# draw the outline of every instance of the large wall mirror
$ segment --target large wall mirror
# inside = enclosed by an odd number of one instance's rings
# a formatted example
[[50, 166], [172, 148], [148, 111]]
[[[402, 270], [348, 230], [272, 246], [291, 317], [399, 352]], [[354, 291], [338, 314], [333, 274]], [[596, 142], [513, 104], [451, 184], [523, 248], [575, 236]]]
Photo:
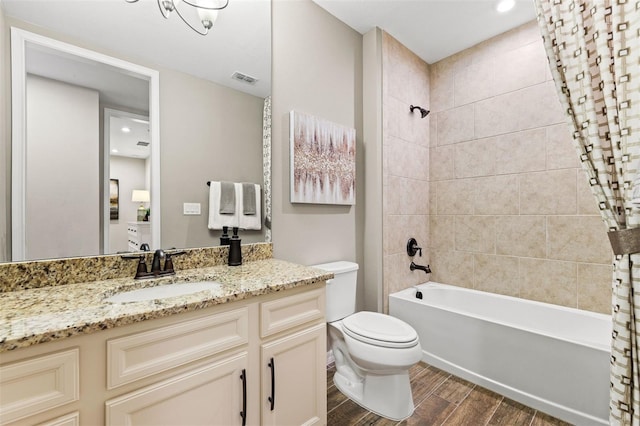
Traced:
[[[2, 0], [3, 33], [11, 35], [11, 52], [3, 51], [4, 58], [12, 56], [12, 117], [11, 204], [5, 208], [10, 219], [3, 231], [11, 245], [5, 261], [107, 254], [135, 249], [129, 242], [130, 223], [148, 227], [150, 248], [217, 246], [221, 231], [208, 229], [209, 180], [259, 183], [268, 195], [263, 179], [265, 102], [270, 94], [270, 4], [268, 0], [231, 0], [207, 36], [198, 35], [175, 16], [163, 19], [154, 0], [129, 4], [125, 1], [89, 2], [79, 0], [45, 1]], [[268, 233], [265, 226], [260, 230], [240, 232], [244, 242], [264, 241]], [[183, 16], [198, 24], [197, 12], [184, 5]], [[200, 214], [193, 214], [193, 206], [200, 206]], [[252, 82], [237, 74], [254, 77]]]

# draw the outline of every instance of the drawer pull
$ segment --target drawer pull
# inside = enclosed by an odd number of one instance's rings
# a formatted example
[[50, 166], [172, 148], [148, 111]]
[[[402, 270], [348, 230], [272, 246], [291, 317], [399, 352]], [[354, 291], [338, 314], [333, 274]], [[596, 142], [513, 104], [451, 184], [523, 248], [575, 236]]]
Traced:
[[243, 399], [242, 406], [242, 410], [240, 413], [240, 415], [242, 419], [242, 426], [246, 426], [247, 408], [247, 404], [246, 381], [246, 369], [243, 369], [240, 378], [242, 381], [242, 395]]
[[268, 365], [270, 367], [271, 371], [271, 396], [267, 399], [270, 403], [270, 410], [273, 411], [275, 406], [275, 364], [274, 359], [272, 356]]

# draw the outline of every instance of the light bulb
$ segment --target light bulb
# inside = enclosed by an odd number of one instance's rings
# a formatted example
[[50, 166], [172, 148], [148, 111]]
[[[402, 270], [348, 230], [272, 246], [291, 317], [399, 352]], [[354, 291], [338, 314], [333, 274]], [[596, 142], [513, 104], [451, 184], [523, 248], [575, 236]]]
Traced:
[[496, 9], [498, 12], [503, 13], [508, 11], [512, 9], [515, 5], [515, 0], [502, 0], [497, 4]]
[[197, 11], [203, 26], [208, 30], [212, 28], [218, 16], [219, 11], [217, 10], [206, 9], [198, 8]]

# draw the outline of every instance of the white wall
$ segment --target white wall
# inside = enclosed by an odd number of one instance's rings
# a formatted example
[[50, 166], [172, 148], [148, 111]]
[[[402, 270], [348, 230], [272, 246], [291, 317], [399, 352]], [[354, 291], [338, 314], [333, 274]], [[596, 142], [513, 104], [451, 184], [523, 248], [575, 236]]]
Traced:
[[[357, 261], [363, 267], [364, 191], [364, 153], [362, 141], [362, 36], [309, 0], [293, 1], [276, 0], [272, 4], [272, 102], [273, 228], [274, 256], [307, 265], [337, 260]], [[347, 126], [356, 128], [357, 145], [356, 150], [356, 206], [293, 204], [289, 202], [289, 113], [292, 109]], [[362, 269], [358, 276], [362, 283]]]
[[118, 179], [119, 183], [119, 216], [118, 220], [110, 220], [109, 231], [110, 254], [120, 251], [128, 251], [128, 239], [127, 222], [132, 222], [137, 220], [137, 210], [140, 203], [131, 201], [133, 189], [148, 189], [146, 171], [148, 168], [146, 166], [147, 161], [143, 159], [114, 156], [110, 156], [110, 179]]
[[99, 254], [99, 221], [100, 217], [99, 198], [99, 125], [98, 92], [35, 76], [28, 76], [26, 87], [27, 120], [26, 161], [29, 165], [26, 177], [26, 231], [25, 246], [27, 259], [34, 259]]
[[[11, 157], [10, 145], [8, 142], [10, 138], [10, 82], [9, 62], [8, 55], [9, 51], [7, 47], [9, 43], [8, 37], [0, 37], [0, 99], [5, 100], [0, 102], [0, 262], [9, 261], [9, 247], [11, 243], [9, 239], [8, 230], [10, 227], [10, 218], [8, 206], [10, 205], [10, 175], [11, 171], [10, 167]], [[0, 34], [6, 34], [5, 27], [5, 19], [3, 10], [0, 6]]]

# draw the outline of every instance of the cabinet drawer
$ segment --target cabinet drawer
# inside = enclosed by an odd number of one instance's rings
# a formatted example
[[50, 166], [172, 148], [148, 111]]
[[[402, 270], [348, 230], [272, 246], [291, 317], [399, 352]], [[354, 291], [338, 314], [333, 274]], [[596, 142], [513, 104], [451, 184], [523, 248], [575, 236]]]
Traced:
[[80, 426], [79, 416], [79, 412], [74, 412], [39, 424], [37, 426]]
[[325, 290], [323, 288], [282, 298], [268, 302], [264, 302], [260, 304], [261, 322], [261, 337], [269, 336], [280, 332], [295, 326], [316, 320], [324, 319], [325, 313]]
[[109, 389], [180, 366], [195, 360], [244, 344], [248, 343], [248, 307], [183, 322], [128, 336], [107, 341], [107, 384]]
[[75, 401], [79, 400], [79, 350], [76, 348], [71, 350], [47, 355], [6, 365], [0, 366], [0, 424], [4, 424], [60, 406]]

